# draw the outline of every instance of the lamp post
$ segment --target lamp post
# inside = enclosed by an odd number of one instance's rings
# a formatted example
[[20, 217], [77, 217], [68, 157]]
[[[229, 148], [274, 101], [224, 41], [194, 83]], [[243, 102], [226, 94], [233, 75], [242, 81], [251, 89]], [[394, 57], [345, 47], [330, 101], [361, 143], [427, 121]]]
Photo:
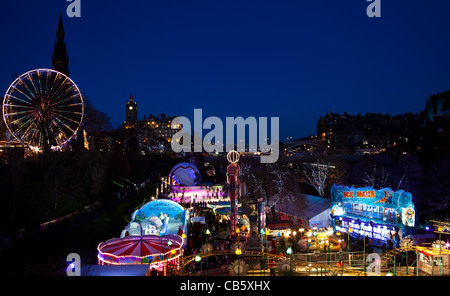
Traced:
[[[195, 262], [197, 262], [197, 263], [201, 261], [202, 260], [200, 256], [197, 254], [195, 257]], [[202, 272], [202, 265], [200, 262], [200, 270], [201, 268], [200, 276]]]
[[240, 262], [239, 255], [243, 254], [242, 253], [242, 250], [238, 247], [235, 252], [235, 253], [238, 257], [238, 265], [237, 263], [238, 267], [238, 276], [240, 276], [240, 268], [241, 270], [240, 266]]
[[366, 224], [362, 223], [360, 225], [360, 232], [362, 227], [363, 229], [363, 256], [364, 272], [366, 272], [366, 262], [365, 257], [366, 259], [365, 252], [365, 225]]
[[331, 258], [330, 249], [330, 238], [331, 236], [334, 232], [332, 228], [328, 228], [327, 233], [327, 239], [326, 243], [327, 241], [328, 252], [327, 250], [328, 254], [328, 264]]
[[287, 254], [290, 255], [290, 273], [292, 277], [292, 255], [293, 253], [292, 248], [290, 245], [286, 251]]
[[[262, 259], [260, 265], [262, 269], [263, 267], [264, 266], [265, 266], [265, 257], [264, 250], [264, 242], [266, 231], [263, 231], [265, 230], [261, 228], [260, 234], [261, 244]], [[265, 274], [265, 267], [264, 268], [264, 276]]]
[[[208, 236], [211, 234], [209, 229], [207, 227], [205, 231], [205, 236], [206, 244], [209, 244], [208, 240]], [[207, 258], [207, 275], [209, 275], [209, 256], [205, 258]]]
[[265, 233], [264, 229], [261, 229], [260, 233], [261, 247], [262, 252], [264, 252], [264, 237]]
[[307, 239], [308, 237], [307, 243], [308, 241], [307, 246], [307, 262], [309, 262], [309, 258], [310, 246], [312, 233], [310, 228], [307, 233]]
[[348, 234], [347, 243], [347, 251], [349, 254], [350, 244], [350, 232], [352, 232], [352, 228], [350, 227], [348, 227], [347, 236]]
[[340, 250], [342, 249], [342, 245], [341, 232], [339, 231], [337, 231], [336, 234], [339, 238]]
[[438, 227], [439, 235], [439, 262], [438, 260], [439, 264], [439, 274], [441, 277], [442, 273], [441, 275], [442, 258], [441, 252], [442, 244], [441, 238], [442, 228], [441, 226]]

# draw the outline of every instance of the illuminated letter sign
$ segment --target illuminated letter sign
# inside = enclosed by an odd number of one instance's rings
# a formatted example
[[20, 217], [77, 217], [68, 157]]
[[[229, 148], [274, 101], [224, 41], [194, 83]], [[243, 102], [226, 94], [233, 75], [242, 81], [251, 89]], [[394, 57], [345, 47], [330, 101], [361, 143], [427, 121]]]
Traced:
[[374, 198], [375, 196], [375, 192], [374, 190], [371, 190], [367, 191], [358, 191], [356, 192], [357, 198]]
[[345, 198], [354, 198], [354, 192], [352, 191], [344, 191], [343, 193]]

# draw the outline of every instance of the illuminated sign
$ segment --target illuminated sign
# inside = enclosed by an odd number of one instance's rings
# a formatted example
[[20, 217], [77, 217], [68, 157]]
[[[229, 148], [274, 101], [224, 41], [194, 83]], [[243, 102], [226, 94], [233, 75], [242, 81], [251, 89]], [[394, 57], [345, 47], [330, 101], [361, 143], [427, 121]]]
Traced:
[[354, 198], [354, 191], [344, 191], [343, 194], [344, 197], [347, 198]]
[[356, 191], [357, 198], [374, 198], [375, 196], [375, 191], [373, 190], [369, 190], [367, 191]]
[[178, 234], [181, 228], [182, 232], [186, 232], [186, 224], [188, 212], [179, 204], [169, 200], [163, 199], [161, 200], [155, 200], [147, 203], [142, 207], [134, 212], [133, 212], [130, 223], [127, 225], [126, 229], [129, 235], [158, 235], [160, 236], [170, 234]]
[[[376, 197], [375, 190], [357, 190], [356, 193], [356, 197], [359, 198], [374, 198]], [[344, 191], [342, 195], [346, 198], [354, 198], [355, 196], [355, 191]]]

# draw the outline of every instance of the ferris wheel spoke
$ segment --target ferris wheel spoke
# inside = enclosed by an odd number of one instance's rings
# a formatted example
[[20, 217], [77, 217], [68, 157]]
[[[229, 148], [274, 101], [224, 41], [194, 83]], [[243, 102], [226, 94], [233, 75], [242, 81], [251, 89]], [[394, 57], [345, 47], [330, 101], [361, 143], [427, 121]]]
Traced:
[[54, 77], [53, 81], [49, 89], [51, 95], [54, 95], [55, 87], [56, 84], [58, 80], [59, 74], [55, 74]]
[[29, 111], [18, 111], [16, 112], [8, 113], [4, 113], [5, 116], [14, 116], [22, 114], [28, 114], [31, 112]]
[[[23, 99], [20, 99], [16, 97], [11, 94], [8, 94], [8, 97], [12, 97], [18, 100], [29, 104], [29, 102], [34, 100], [34, 99], [26, 94], [21, 90], [14, 85], [12, 85], [12, 88], [16, 90], [28, 99], [28, 101], [24, 101]], [[28, 92], [34, 95], [33, 93], [28, 90], [28, 88], [27, 87]]]
[[71, 131], [73, 135], [74, 134], [76, 133], [76, 130], [72, 129], [69, 125], [65, 124], [64, 123], [64, 127]]
[[45, 92], [43, 90], [43, 83], [41, 82], [41, 78], [42, 79], [39, 71], [37, 71], [37, 77], [36, 81], [39, 91], [39, 92], [42, 96]]
[[47, 72], [44, 74], [42, 76], [40, 71], [37, 71], [38, 76], [37, 79], [41, 95], [48, 94], [48, 72]]
[[[21, 131], [25, 129], [25, 131], [28, 129], [31, 124], [24, 124], [22, 125], [21, 125], [16, 129], [13, 130], [13, 134], [17, 137], [23, 140], [25, 137], [25, 133]], [[17, 136], [18, 135], [20, 136]]]
[[34, 121], [33, 118], [29, 118], [32, 116], [24, 116], [26, 117], [21, 117], [7, 124], [8, 128], [13, 132], [15, 133], [19, 132], [25, 127], [29, 125]]
[[57, 89], [51, 89], [50, 95], [54, 98], [54, 103], [55, 103], [61, 100], [61, 97], [66, 97], [68, 92], [64, 85], [59, 85]]
[[33, 134], [36, 129], [36, 125], [35, 123], [31, 123], [31, 125], [30, 123], [24, 132], [23, 131], [24, 137], [29, 138], [31, 137], [27, 136], [30, 134], [30, 130], [33, 129]]
[[69, 96], [57, 101], [56, 103], [55, 101], [55, 105], [57, 106], [60, 105], [64, 105], [65, 103], [75, 99], [77, 97], [81, 95], [79, 93], [75, 93], [74, 95]]
[[46, 85], [45, 83], [46, 87], [47, 93], [49, 93], [49, 87], [48, 89], [49, 85], [49, 76], [52, 76], [50, 75], [51, 73], [50, 71], [48, 74], [47, 72], [46, 79]]
[[[27, 76], [31, 83], [31, 85], [32, 85], [35, 92], [35, 95], [39, 95], [40, 94], [35, 85], [33, 77], [32, 79], [31, 76], [29, 72], [28, 72]], [[28, 87], [26, 83], [24, 83], [24, 85], [28, 90]]]
[[33, 124], [33, 128], [34, 127], [32, 132], [29, 138], [30, 139], [36, 139], [38, 137], [37, 133], [38, 135], [39, 131], [37, 124]]
[[77, 124], [78, 126], [79, 122], [80, 121], [77, 121], [68, 117], [65, 116], [61, 114], [59, 114], [60, 117], [65, 118], [65, 119]]
[[5, 107], [6, 107], [7, 111], [9, 109], [19, 108], [22, 108], [30, 110], [32, 110], [32, 107], [25, 105], [23, 105], [11, 104], [6, 103], [2, 105]]
[[74, 111], [70, 111], [58, 109], [58, 112], [66, 113], [70, 114], [83, 115], [83, 113], [81, 112]]
[[55, 121], [58, 121], [59, 124], [54, 124], [56, 128], [58, 128], [60, 133], [61, 131], [68, 140], [70, 137], [70, 135], [66, 134], [64, 130], [64, 128], [65, 128], [69, 130], [73, 133], [71, 134], [75, 134], [76, 131], [70, 127], [66, 123], [62, 122], [59, 118], [55, 118], [54, 122]]
[[[64, 88], [68, 79], [68, 77], [66, 77], [63, 82], [59, 85], [56, 91], [52, 94], [55, 97], [53, 98], [58, 98], [60, 94], [59, 94], [62, 89], [64, 92], [62, 93], [67, 92], [63, 90], [65, 89]], [[62, 78], [57, 78], [60, 79]]]
[[74, 103], [61, 106], [57, 106], [56, 105], [55, 110], [62, 111], [66, 111], [70, 112], [75, 109], [75, 110], [79, 110], [79, 112], [77, 111], [72, 111], [74, 113], [80, 114], [84, 114], [84, 104], [81, 102], [77, 103]]
[[[21, 117], [15, 120], [8, 124], [8, 126], [12, 127], [16, 127], [15, 129], [14, 130], [15, 132], [19, 131], [24, 127], [32, 123], [34, 120], [35, 119], [33, 115], [26, 115], [28, 116]], [[17, 127], [16, 126], [19, 126]]]
[[71, 89], [69, 89], [63, 94], [61, 94], [57, 96], [54, 104], [57, 106], [62, 105], [67, 105], [68, 102], [73, 101], [73, 102], [80, 101], [81, 103], [81, 98], [80, 100], [81, 94]]
[[[11, 122], [8, 122], [7, 126], [8, 125], [16, 125], [20, 122], [24, 121], [23, 123], [29, 122], [27, 121], [33, 119], [35, 119], [36, 118], [31, 118], [29, 117], [34, 117], [34, 114], [33, 113], [29, 113], [28, 115], [20, 117]], [[7, 116], [7, 114], [3, 114], [6, 116]]]

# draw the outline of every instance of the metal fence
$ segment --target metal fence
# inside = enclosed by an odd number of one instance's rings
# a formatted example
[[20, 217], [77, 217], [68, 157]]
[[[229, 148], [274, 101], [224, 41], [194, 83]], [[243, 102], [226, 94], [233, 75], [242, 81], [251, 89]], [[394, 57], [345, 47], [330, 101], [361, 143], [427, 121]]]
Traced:
[[[270, 254], [248, 255], [240, 255], [239, 259], [245, 261], [248, 268], [244, 275], [255, 276], [267, 276], [272, 275], [281, 276], [310, 276], [341, 275], [345, 273], [349, 273], [357, 274], [364, 270], [364, 252], [332, 252], [330, 253], [302, 253], [289, 255], [284, 258], [278, 258], [274, 256], [267, 256]], [[202, 259], [199, 263], [192, 261], [186, 266], [185, 275], [200, 275], [221, 276], [230, 275], [228, 267], [238, 257], [234, 256], [229, 256], [227, 262], [222, 261], [223, 255], [217, 255]], [[275, 270], [269, 270], [269, 262], [273, 260], [276, 264]]]

